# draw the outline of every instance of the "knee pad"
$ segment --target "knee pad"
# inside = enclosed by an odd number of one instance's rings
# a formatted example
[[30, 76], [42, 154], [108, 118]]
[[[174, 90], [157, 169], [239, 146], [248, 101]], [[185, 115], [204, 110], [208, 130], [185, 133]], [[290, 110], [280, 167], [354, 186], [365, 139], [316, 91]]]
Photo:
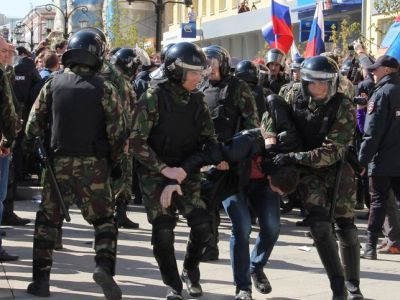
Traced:
[[341, 218], [336, 220], [336, 226], [337, 224], [336, 233], [340, 243], [341, 247], [346, 247], [359, 246], [358, 232], [357, 228], [354, 224], [352, 219]]
[[174, 234], [173, 230], [174, 230], [176, 224], [176, 220], [172, 217], [168, 215], [164, 215], [155, 219], [153, 223], [152, 234], [152, 244], [154, 248], [161, 249], [169, 249], [173, 248], [174, 238]]
[[332, 235], [333, 233], [333, 231], [332, 224], [328, 222], [313, 222], [310, 228], [311, 233], [316, 243], [317, 242], [322, 241], [326, 239], [327, 239], [327, 237]]
[[198, 244], [207, 244], [211, 237], [211, 223], [209, 222], [205, 222], [207, 223], [203, 223], [195, 225], [191, 227], [190, 236], [191, 243], [192, 242]]
[[187, 220], [188, 226], [192, 228], [192, 227], [197, 225], [200, 224], [207, 223], [211, 222], [211, 216], [209, 212], [205, 209], [197, 208], [199, 209], [195, 209], [188, 214], [187, 216]]

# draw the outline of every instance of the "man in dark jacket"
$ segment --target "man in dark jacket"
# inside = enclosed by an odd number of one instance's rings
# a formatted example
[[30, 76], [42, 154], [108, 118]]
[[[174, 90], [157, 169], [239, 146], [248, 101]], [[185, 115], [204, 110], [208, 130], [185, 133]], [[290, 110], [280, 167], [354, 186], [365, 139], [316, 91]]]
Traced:
[[382, 229], [385, 217], [388, 198], [393, 196], [392, 189], [396, 197], [400, 197], [400, 162], [398, 159], [398, 154], [400, 150], [400, 143], [398, 136], [400, 129], [400, 78], [398, 73], [399, 67], [399, 62], [393, 57], [385, 55], [380, 58], [367, 69], [373, 73], [375, 84], [372, 95], [368, 101], [363, 140], [360, 148], [359, 159], [361, 164], [368, 169], [369, 180], [371, 199], [370, 210], [370, 214], [368, 222], [368, 235], [367, 242], [364, 249], [363, 257], [367, 259], [377, 259], [376, 248], [379, 235]]

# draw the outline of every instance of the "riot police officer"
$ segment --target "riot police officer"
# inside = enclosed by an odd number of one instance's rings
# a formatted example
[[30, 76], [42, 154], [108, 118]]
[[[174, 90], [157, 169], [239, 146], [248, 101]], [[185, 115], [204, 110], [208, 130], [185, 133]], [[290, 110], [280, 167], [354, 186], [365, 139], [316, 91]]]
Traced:
[[[292, 89], [297, 90], [301, 87], [300, 82], [300, 68], [301, 64], [304, 60], [304, 58], [302, 57], [296, 57], [292, 63], [290, 65], [290, 76], [291, 74], [290, 82], [282, 86], [278, 94], [284, 98], [286, 98], [287, 95]], [[292, 92], [296, 93], [296, 90]]]
[[[308, 220], [311, 225], [311, 233], [320, 258], [328, 275], [333, 293], [333, 299], [346, 299], [346, 294], [351, 299], [363, 299], [359, 286], [360, 282], [360, 264], [359, 243], [357, 229], [354, 223], [355, 186], [353, 173], [348, 163], [337, 164], [346, 156], [346, 150], [352, 139], [355, 127], [355, 111], [352, 102], [338, 91], [339, 78], [337, 65], [331, 59], [321, 56], [307, 58], [302, 64], [301, 73], [302, 90], [296, 97], [292, 106], [295, 125], [302, 139], [306, 151], [286, 154], [278, 154], [275, 158], [275, 163], [282, 165], [292, 163], [298, 165], [300, 172], [300, 181], [306, 188], [302, 190], [305, 207], [309, 213]], [[337, 244], [331, 228], [333, 219], [336, 226], [335, 230], [339, 243], [339, 247], [342, 261], [339, 257]], [[341, 184], [336, 194], [332, 192], [337, 184]], [[267, 131], [274, 131], [271, 126]], [[342, 173], [341, 177], [334, 179]]]
[[[223, 142], [231, 138], [239, 131], [245, 129], [251, 129], [259, 127], [259, 119], [257, 113], [257, 109], [253, 95], [247, 84], [239, 78], [235, 77], [230, 74], [230, 55], [226, 49], [217, 45], [213, 45], [208, 47], [204, 50], [211, 68], [211, 73], [209, 77], [209, 83], [204, 88], [205, 99], [210, 109], [216, 133], [219, 141]], [[231, 252], [232, 256], [231, 260], [234, 273], [234, 279], [236, 287], [236, 299], [243, 299], [251, 293], [250, 265], [244, 257], [242, 260], [242, 253], [248, 252], [248, 239], [246, 231], [239, 219], [238, 210], [241, 207], [236, 203], [242, 203], [246, 201], [241, 190], [246, 183], [234, 185], [235, 193], [223, 201], [223, 205], [232, 222]], [[220, 203], [216, 202], [217, 198], [208, 200], [210, 209], [212, 210], [214, 218], [213, 225], [213, 237], [203, 257], [204, 260], [214, 260], [218, 258], [218, 249], [217, 245], [218, 237], [217, 226], [218, 228], [219, 208]], [[222, 176], [230, 177], [234, 182], [241, 172], [239, 166], [232, 167], [224, 161], [217, 165], [217, 169], [223, 172]]]
[[266, 65], [268, 69], [268, 73], [266, 78], [264, 78], [263, 86], [270, 89], [273, 93], [278, 94], [280, 90], [283, 85], [289, 82], [289, 80], [284, 72], [286, 56], [282, 51], [276, 48], [273, 48], [268, 51], [265, 57]]
[[[205, 96], [205, 100], [211, 112], [216, 133], [219, 141], [223, 142], [230, 138], [236, 133], [243, 129], [250, 129], [258, 127], [259, 121], [254, 98], [247, 84], [239, 78], [235, 77], [230, 74], [230, 53], [224, 48], [217, 45], [212, 45], [203, 49], [208, 59], [211, 70], [208, 82], [203, 88]], [[218, 241], [219, 207], [220, 203], [215, 203], [214, 199], [205, 199], [213, 216], [213, 236], [210, 241], [203, 256], [203, 261], [217, 260], [219, 255], [217, 243]], [[227, 171], [230, 167], [223, 161], [218, 167], [223, 171]], [[234, 171], [229, 173], [234, 175]]]
[[[155, 88], [150, 88], [140, 99], [135, 110], [133, 118], [133, 130], [131, 144], [135, 159], [138, 163], [136, 168], [140, 182], [143, 200], [147, 213], [148, 220], [152, 225], [152, 236], [153, 252], [159, 266], [163, 281], [169, 288], [167, 295], [167, 300], [182, 299], [182, 280], [186, 283], [188, 291], [191, 296], [197, 297], [202, 295], [200, 280], [199, 262], [205, 246], [210, 238], [210, 218], [205, 204], [200, 198], [200, 173], [196, 172], [187, 174], [180, 166], [184, 160], [207, 144], [216, 143], [213, 126], [209, 110], [203, 99], [203, 94], [197, 90], [197, 85], [202, 81], [207, 64], [204, 54], [198, 46], [191, 43], [184, 42], [176, 44], [170, 48], [166, 56], [163, 68], [167, 80], [158, 84]], [[184, 269], [180, 278], [175, 257], [174, 244], [174, 228], [176, 224], [176, 208], [180, 211], [187, 220], [190, 228], [190, 235], [183, 265]], [[182, 193], [173, 195], [172, 203], [160, 200], [161, 190], [172, 181], [173, 185], [180, 184]]]
[[239, 78], [246, 82], [250, 88], [254, 97], [256, 103], [258, 116], [260, 121], [266, 109], [265, 102], [268, 95], [272, 94], [271, 90], [264, 88], [258, 85], [259, 77], [259, 71], [257, 66], [254, 62], [247, 60], [241, 60], [236, 66], [234, 73], [235, 77]]
[[[139, 58], [136, 54], [136, 50], [129, 48], [121, 48], [111, 57], [110, 61], [113, 66], [116, 73], [116, 77], [114, 82], [119, 93], [122, 106], [127, 118], [127, 138], [131, 131], [132, 115], [136, 101], [136, 95], [131, 84], [131, 81], [135, 75], [140, 64]], [[123, 227], [133, 229], [138, 228], [139, 224], [132, 221], [127, 217], [127, 206], [132, 196], [133, 155], [131, 149], [127, 148], [122, 156], [118, 166], [116, 166], [112, 173], [113, 183], [112, 181], [116, 204], [116, 214], [118, 222], [118, 227]]]
[[[68, 48], [62, 58], [62, 63], [66, 67], [63, 73], [55, 75], [43, 87], [31, 111], [26, 129], [25, 149], [31, 149], [35, 137], [42, 136], [47, 127], [51, 128], [51, 147], [53, 168], [67, 207], [75, 202], [81, 209], [82, 215], [88, 223], [93, 224], [95, 232], [95, 257], [96, 267], [93, 274], [94, 281], [100, 285], [107, 300], [121, 299], [121, 291], [113, 278], [115, 271], [117, 228], [113, 217], [114, 209], [109, 177], [110, 161], [117, 162], [122, 152], [124, 140], [125, 125], [117, 93], [114, 87], [97, 75], [102, 65], [102, 52], [103, 46], [97, 35], [92, 32], [76, 32], [69, 41]], [[54, 246], [56, 239], [56, 228], [61, 226], [63, 215], [56, 201], [54, 188], [50, 183], [47, 172], [40, 206], [36, 216], [33, 249], [33, 282], [28, 286], [27, 293], [46, 298], [50, 295], [49, 280]]]

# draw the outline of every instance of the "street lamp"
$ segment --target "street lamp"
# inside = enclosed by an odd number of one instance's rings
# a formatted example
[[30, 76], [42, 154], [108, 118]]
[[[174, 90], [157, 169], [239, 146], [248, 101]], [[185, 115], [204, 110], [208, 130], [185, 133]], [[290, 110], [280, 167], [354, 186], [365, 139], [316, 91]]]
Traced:
[[164, 11], [165, 5], [168, 3], [184, 4], [185, 6], [189, 7], [191, 6], [193, 2], [192, 0], [174, 1], [154, 0], [127, 0], [130, 6], [132, 2], [138, 1], [136, 2], [149, 2], [153, 4], [155, 8], [156, 18], [156, 50], [158, 53], [161, 49], [161, 41], [162, 21], [162, 15]]
[[[25, 31], [21, 28], [26, 27], [30, 32], [30, 43], [28, 43], [31, 51], [33, 51], [34, 44], [33, 41], [34, 30], [33, 26], [30, 26], [24, 23], [20, 22], [19, 22], [17, 23], [16, 24], [16, 29], [17, 29], [19, 34], [24, 35]], [[18, 41], [21, 42], [21, 41], [22, 40]]]
[[70, 11], [68, 11], [68, 9], [67, 0], [65, 3], [65, 8], [64, 10], [54, 4], [48, 4], [36, 7], [36, 8], [45, 7], [45, 8], [48, 12], [52, 11], [52, 7], [53, 7], [60, 11], [64, 19], [64, 34], [63, 34], [65, 39], [68, 39], [69, 34], [68, 33], [68, 24], [69, 20], [73, 13], [77, 11], [77, 10], [81, 10], [82, 13], [85, 14], [88, 12], [88, 7], [84, 5], [80, 5], [76, 7]]

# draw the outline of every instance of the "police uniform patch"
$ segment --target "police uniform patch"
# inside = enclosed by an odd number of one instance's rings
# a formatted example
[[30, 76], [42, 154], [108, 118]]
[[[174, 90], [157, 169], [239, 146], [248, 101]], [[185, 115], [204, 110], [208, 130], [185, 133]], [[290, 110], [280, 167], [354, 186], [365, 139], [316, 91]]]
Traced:
[[373, 101], [369, 101], [367, 106], [367, 110], [368, 114], [372, 114], [375, 108], [375, 101], [371, 100]]

